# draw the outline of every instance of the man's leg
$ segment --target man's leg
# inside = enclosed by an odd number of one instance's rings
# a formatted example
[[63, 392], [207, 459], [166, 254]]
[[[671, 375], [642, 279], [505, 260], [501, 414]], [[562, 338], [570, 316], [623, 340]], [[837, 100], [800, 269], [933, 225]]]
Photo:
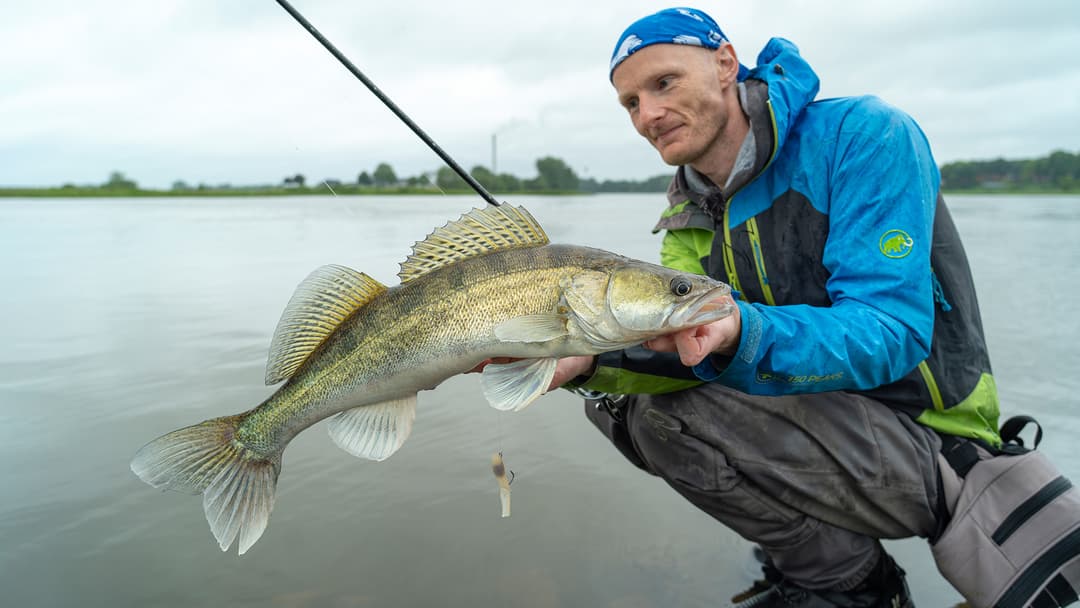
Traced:
[[[687, 499], [747, 539], [760, 544], [785, 578], [809, 589], [844, 589], [854, 587], [870, 573], [882, 555], [878, 539], [930, 535], [935, 526], [937, 499], [937, 454], [941, 443], [933, 432], [869, 398], [846, 393], [829, 393], [783, 397], [753, 397], [714, 383], [668, 395], [634, 396], [623, 409], [625, 438], [648, 470], [662, 478]], [[596, 411], [589, 415], [614, 440], [609, 421]]]

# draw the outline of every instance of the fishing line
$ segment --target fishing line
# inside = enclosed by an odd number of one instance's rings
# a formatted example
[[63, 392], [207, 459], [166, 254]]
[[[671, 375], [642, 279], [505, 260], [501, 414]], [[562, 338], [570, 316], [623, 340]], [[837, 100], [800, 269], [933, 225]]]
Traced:
[[275, 0], [284, 9], [345, 67], [358, 79], [426, 144], [456, 173], [489, 204], [497, 207], [501, 205], [483, 186], [468, 173], [416, 124], [341, 52], [286, 0]]

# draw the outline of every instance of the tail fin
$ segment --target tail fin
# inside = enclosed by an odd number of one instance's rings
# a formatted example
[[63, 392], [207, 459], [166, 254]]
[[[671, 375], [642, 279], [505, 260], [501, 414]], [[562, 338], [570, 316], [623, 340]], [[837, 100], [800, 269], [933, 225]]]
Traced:
[[138, 451], [131, 464], [132, 471], [142, 480], [156, 488], [202, 493], [204, 510], [211, 529], [222, 550], [226, 552], [239, 534], [239, 553], [244, 554], [260, 537], [266, 528], [273, 506], [277, 478], [280, 471], [280, 452], [269, 457], [257, 453], [239, 442], [235, 436], [243, 414], [213, 419], [169, 433], [151, 442]]

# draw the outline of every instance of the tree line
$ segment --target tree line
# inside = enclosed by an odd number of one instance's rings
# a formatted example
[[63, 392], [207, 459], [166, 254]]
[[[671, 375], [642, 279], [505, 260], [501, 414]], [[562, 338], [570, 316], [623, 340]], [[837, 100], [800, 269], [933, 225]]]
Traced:
[[941, 166], [942, 188], [954, 190], [972, 189], [989, 190], [1022, 190], [1026, 189], [1071, 192], [1080, 190], [1080, 154], [1058, 150], [1042, 158], [1018, 160], [1003, 159], [952, 162]]
[[[999, 159], [951, 162], [941, 165], [942, 188], [948, 190], [1030, 190], [1072, 192], [1080, 191], [1080, 154], [1058, 150], [1042, 158], [1014, 160]], [[479, 165], [473, 167], [468, 173], [488, 190], [495, 192], [665, 192], [671, 179], [671, 174], [664, 174], [641, 180], [598, 180], [591, 178], [580, 178], [567, 163], [557, 157], [544, 157], [536, 161], [537, 176], [528, 180], [507, 173], [495, 174], [486, 167]], [[464, 180], [448, 167], [443, 167], [432, 174], [425, 174], [400, 180], [388, 163], [380, 163], [372, 173], [360, 172], [357, 181], [358, 186], [381, 188], [403, 185], [411, 187], [436, 187], [444, 191], [462, 191], [470, 189]]]
[[[478, 164], [470, 169], [469, 175], [489, 191], [506, 193], [527, 192], [664, 192], [672, 175], [661, 175], [641, 181], [629, 180], [598, 180], [591, 178], [582, 178], [562, 159], [548, 156], [538, 159], [535, 165], [537, 173], [536, 178], [524, 179], [509, 173], [494, 173], [487, 167]], [[432, 174], [423, 174], [400, 180], [390, 165], [386, 163], [380, 163], [371, 174], [364, 170], [358, 176], [356, 185], [372, 187], [390, 187], [403, 184], [410, 187], [420, 187], [432, 185], [443, 191], [461, 191], [470, 189], [465, 180], [449, 167], [444, 166]]]
[[[131, 195], [240, 194], [271, 195], [295, 193], [373, 193], [396, 192], [421, 193], [438, 191], [454, 193], [472, 191], [465, 181], [448, 167], [403, 178], [398, 175], [389, 163], [381, 162], [371, 171], [361, 170], [355, 179], [344, 180], [333, 178], [310, 182], [303, 174], [287, 175], [279, 183], [255, 186], [235, 186], [227, 183], [214, 185], [202, 183], [192, 185], [179, 179], [166, 191], [139, 188], [138, 184], [119, 171], [112, 172], [104, 183], [98, 185], [78, 186], [67, 184], [59, 188], [37, 188], [0, 189], [0, 195], [16, 196], [51, 195], [70, 196]], [[1080, 154], [1058, 150], [1042, 158], [1015, 160], [999, 159], [951, 162], [941, 166], [942, 188], [946, 190], [1080, 192]], [[550, 156], [535, 161], [537, 177], [523, 178], [507, 173], [496, 174], [487, 167], [476, 165], [468, 173], [488, 191], [502, 193], [544, 193], [665, 192], [671, 179], [671, 172], [641, 180], [599, 180], [581, 177], [562, 159]]]
[[[643, 180], [598, 180], [591, 178], [582, 178], [562, 159], [549, 156], [538, 159], [535, 163], [537, 177], [524, 178], [508, 173], [495, 173], [485, 166], [477, 165], [471, 168], [469, 175], [489, 191], [503, 193], [586, 193], [609, 192], [665, 192], [672, 174], [660, 175]], [[362, 192], [367, 191], [399, 191], [412, 192], [429, 190], [454, 193], [472, 191], [467, 182], [447, 165], [437, 170], [410, 176], [400, 176], [389, 163], [381, 162], [371, 171], [361, 170], [354, 179], [326, 178], [316, 181], [310, 180], [302, 174], [285, 176], [279, 184], [261, 187], [306, 191]], [[205, 184], [191, 185], [179, 179], [171, 187], [172, 192], [248, 189], [253, 187], [235, 187], [228, 184], [210, 185]], [[135, 186], [121, 173], [115, 172], [103, 187], [113, 189], [119, 186]]]

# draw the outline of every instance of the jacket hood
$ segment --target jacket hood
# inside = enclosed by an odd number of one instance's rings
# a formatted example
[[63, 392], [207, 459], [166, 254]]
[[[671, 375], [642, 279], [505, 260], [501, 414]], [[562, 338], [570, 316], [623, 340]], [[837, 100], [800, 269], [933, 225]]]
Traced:
[[[817, 75], [800, 54], [795, 44], [783, 38], [771, 38], [757, 57], [757, 66], [750, 71], [747, 79], [762, 81], [768, 86], [768, 103], [771, 108], [774, 136], [772, 158], [783, 145], [790, 130], [803, 110], [813, 101], [819, 90], [820, 81]], [[754, 109], [749, 108], [752, 117]]]

